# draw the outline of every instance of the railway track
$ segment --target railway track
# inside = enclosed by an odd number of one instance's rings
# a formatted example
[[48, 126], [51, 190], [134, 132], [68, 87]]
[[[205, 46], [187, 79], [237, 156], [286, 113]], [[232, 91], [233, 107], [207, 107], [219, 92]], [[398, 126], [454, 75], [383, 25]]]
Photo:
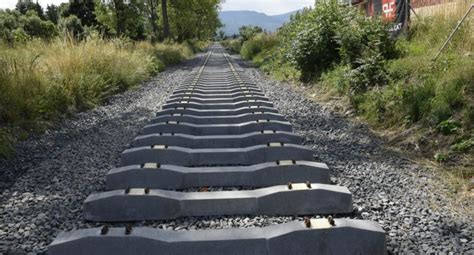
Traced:
[[[84, 203], [84, 216], [86, 220], [105, 223], [102, 228], [93, 228], [60, 233], [47, 249], [50, 254], [381, 254], [386, 254], [385, 232], [375, 222], [332, 217], [329, 215], [344, 215], [352, 212], [352, 195], [347, 188], [330, 184], [328, 167], [322, 163], [314, 162], [312, 151], [301, 145], [302, 138], [292, 132], [291, 126], [259, 89], [241, 74], [241, 70], [227, 55], [218, 44], [210, 48], [203, 65], [191, 73], [185, 83], [177, 89], [164, 106], [132, 142], [132, 147], [121, 154], [121, 166], [109, 171], [106, 177], [106, 191], [90, 195]], [[260, 228], [175, 231], [144, 227], [113, 227], [113, 223], [175, 219], [183, 217], [216, 216], [246, 215], [309, 216], [303, 220]], [[207, 187], [238, 187], [239, 190], [215, 191]], [[327, 216], [319, 219], [309, 217], [316, 214]]]

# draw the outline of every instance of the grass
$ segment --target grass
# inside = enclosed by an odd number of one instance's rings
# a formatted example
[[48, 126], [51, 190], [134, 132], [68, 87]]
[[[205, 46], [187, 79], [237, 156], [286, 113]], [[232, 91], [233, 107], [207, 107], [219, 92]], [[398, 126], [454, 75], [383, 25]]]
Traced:
[[107, 41], [96, 38], [92, 38], [79, 42], [58, 39], [48, 42], [40, 40], [35, 40], [12, 48], [0, 44], [0, 156], [6, 156], [12, 152], [11, 147], [17, 140], [26, 137], [29, 133], [39, 131], [49, 126], [56, 121], [73, 113], [90, 109], [103, 102], [106, 98], [129, 89], [154, 74], [163, 70], [166, 66], [178, 63], [192, 56], [193, 50], [190, 45], [172, 43], [151, 45], [145, 42], [136, 43], [129, 41], [117, 39]]
[[240, 39], [229, 39], [222, 42], [223, 46], [224, 46], [232, 52], [235, 53], [239, 54], [241, 50], [242, 43]]
[[[383, 73], [386, 82], [382, 84], [371, 84], [366, 91], [352, 93], [351, 67], [343, 63], [332, 66], [315, 79], [307, 83], [317, 90], [316, 94], [323, 92], [329, 94], [318, 98], [335, 98], [348, 104], [346, 109], [351, 106], [362, 119], [371, 124], [379, 134], [383, 134], [390, 140], [398, 141], [400, 148], [418, 148], [417, 150], [407, 149], [409, 153], [421, 159], [427, 159], [439, 168], [442, 174], [452, 185], [456, 193], [471, 193], [472, 186], [468, 181], [474, 177], [474, 90], [474, 58], [472, 53], [474, 46], [473, 23], [468, 20], [457, 33], [448, 47], [437, 61], [432, 60], [459, 20], [460, 16], [443, 15], [413, 20], [408, 33], [399, 38], [396, 45], [398, 56], [381, 62], [384, 66], [380, 69]], [[244, 58], [250, 59], [265, 72], [280, 80], [295, 81], [301, 79], [301, 72], [285, 60], [278, 45], [272, 45], [255, 51], [256, 42], [244, 42], [241, 53]]]
[[266, 51], [271, 52], [278, 43], [278, 37], [274, 34], [270, 34], [260, 33], [253, 37], [249, 40], [244, 42], [241, 48], [240, 53], [244, 59], [254, 60], [254, 58], [258, 58], [257, 62], [263, 62], [262, 60], [266, 59], [261, 57], [263, 56], [258, 54], [262, 53], [262, 51]]
[[[466, 196], [471, 188], [469, 180], [474, 177], [474, 134], [473, 130], [474, 122], [474, 60], [472, 54], [474, 43], [472, 32], [472, 23], [466, 23], [456, 35], [449, 47], [436, 62], [431, 61], [457, 22], [457, 17], [435, 17], [416, 20], [413, 24], [411, 32], [404, 38], [398, 40], [398, 47], [403, 53], [401, 57], [387, 62], [386, 68], [389, 79], [387, 86], [376, 87], [360, 95], [353, 103], [357, 113], [382, 133], [389, 130], [402, 130], [414, 127], [418, 128], [421, 134], [420, 140], [415, 140], [415, 144], [420, 147], [418, 155], [434, 161], [453, 188], [456, 194], [462, 194], [469, 199], [472, 195]], [[347, 82], [344, 78], [344, 67], [338, 67], [323, 75], [318, 85], [326, 88], [336, 94], [343, 95], [347, 94]]]

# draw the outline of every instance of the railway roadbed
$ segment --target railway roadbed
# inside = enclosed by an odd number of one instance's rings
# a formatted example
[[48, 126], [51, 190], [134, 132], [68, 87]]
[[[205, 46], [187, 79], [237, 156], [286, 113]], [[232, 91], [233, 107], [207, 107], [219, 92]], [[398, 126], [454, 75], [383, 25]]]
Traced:
[[[200, 66], [207, 56], [203, 53], [192, 60], [168, 70], [138, 88], [113, 97], [108, 104], [80, 114], [41, 136], [32, 138], [18, 145], [18, 154], [15, 158], [0, 162], [1, 181], [0, 210], [0, 252], [44, 252], [60, 232], [82, 229], [84, 236], [89, 234], [87, 229], [100, 228], [104, 224], [84, 220], [84, 202], [90, 194], [104, 193], [110, 185], [105, 179], [109, 170], [120, 165], [121, 152], [133, 150], [134, 143], [140, 143], [142, 150], [148, 145], [146, 139], [165, 139], [142, 136], [134, 141], [138, 131], [149, 125], [154, 125], [152, 120], [173, 92], [181, 86], [192, 71]], [[305, 97], [304, 90], [270, 80], [255, 69], [241, 65], [241, 74], [246, 76], [249, 82], [256, 84], [277, 110], [292, 126], [293, 132], [303, 138], [302, 145], [312, 150], [315, 161], [326, 163], [329, 167], [330, 184], [345, 187], [352, 193], [352, 204], [354, 211], [337, 215], [336, 225], [353, 224], [351, 220], [366, 220], [376, 223], [385, 231], [388, 253], [439, 253], [468, 254], [474, 252], [472, 219], [453, 214], [440, 181], [425, 170], [385, 148], [382, 142], [365, 127], [351, 122], [323, 108]], [[133, 229], [141, 229], [139, 234], [147, 235], [163, 231], [165, 236], [172, 230], [223, 230], [223, 236], [228, 235], [227, 228], [238, 232], [248, 228], [254, 237], [261, 237], [257, 228], [271, 228], [278, 232], [278, 227], [292, 226], [298, 221], [303, 222], [303, 217], [289, 216], [269, 216], [264, 207], [249, 208], [244, 215], [212, 216], [200, 209], [186, 209], [186, 216], [175, 219], [138, 221], [133, 224]], [[194, 154], [180, 147], [187, 147], [199, 152], [199, 158], [205, 164], [221, 163], [210, 156], [206, 159], [207, 151], [199, 147], [209, 144], [213, 134], [198, 137], [193, 125], [189, 132], [172, 138], [180, 146], [165, 148], [183, 153], [184, 164], [191, 164]], [[247, 151], [260, 150], [251, 141], [264, 141], [264, 135], [252, 131], [234, 147], [247, 149], [232, 150], [229, 159], [237, 156], [248, 159], [253, 168], [238, 166], [227, 166], [236, 172], [251, 171], [268, 166], [260, 158], [247, 157]], [[188, 181], [183, 173], [192, 165], [163, 167], [184, 179], [174, 187], [152, 187], [151, 194], [157, 196], [163, 193], [160, 188], [172, 189], [174, 193], [199, 191], [188, 185], [182, 190], [173, 189]], [[216, 192], [232, 192], [242, 188], [236, 187], [226, 188], [224, 184], [213, 186], [205, 191]], [[249, 191], [245, 194], [260, 192], [251, 187], [258, 178], [241, 179]], [[191, 120], [182, 117], [183, 122], [194, 121], [204, 125], [211, 120], [195, 117]], [[124, 229], [127, 223], [113, 223], [110, 233]], [[212, 176], [202, 182], [219, 182], [222, 178]], [[238, 112], [244, 124], [250, 117], [244, 112]], [[123, 188], [118, 175], [113, 189]], [[290, 143], [294, 138], [291, 134], [281, 133]], [[192, 199], [205, 200], [207, 195], [201, 193]], [[210, 172], [206, 166], [198, 166], [200, 172]], [[133, 189], [128, 192], [140, 192], [140, 196], [146, 191]], [[314, 220], [326, 216], [314, 213]], [[178, 240], [186, 241], [188, 237], [181, 235]], [[131, 153], [130, 163], [142, 158], [135, 159]], [[273, 112], [267, 118], [278, 118]], [[317, 184], [312, 184], [312, 188], [317, 192]], [[269, 147], [282, 145], [268, 143]], [[150, 150], [150, 156], [153, 160], [154, 152]], [[193, 115], [201, 114], [198, 108]], [[100, 208], [95, 212], [104, 215]], [[234, 132], [240, 132], [240, 127]]]

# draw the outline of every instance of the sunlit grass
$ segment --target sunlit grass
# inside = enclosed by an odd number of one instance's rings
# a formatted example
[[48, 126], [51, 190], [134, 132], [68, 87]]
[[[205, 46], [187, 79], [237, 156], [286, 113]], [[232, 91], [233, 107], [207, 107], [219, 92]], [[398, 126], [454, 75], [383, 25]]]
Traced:
[[158, 72], [163, 70], [166, 66], [178, 63], [192, 56], [193, 52], [188, 45], [171, 43], [152, 45], [146, 42], [137, 43], [118, 39], [107, 41], [96, 38], [91, 38], [85, 41], [63, 40], [58, 39], [50, 42], [36, 40], [23, 44], [19, 44], [12, 48], [5, 45], [0, 45], [0, 156], [8, 153], [8, 146], [18, 137], [15, 130], [26, 131], [37, 130], [60, 118], [79, 111], [90, 109], [101, 103], [106, 98], [135, 86], [141, 81]]

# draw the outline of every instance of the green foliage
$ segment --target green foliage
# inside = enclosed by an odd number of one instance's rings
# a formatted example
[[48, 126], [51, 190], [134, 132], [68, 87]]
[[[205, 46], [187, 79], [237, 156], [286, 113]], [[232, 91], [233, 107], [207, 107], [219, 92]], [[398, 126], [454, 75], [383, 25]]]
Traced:
[[459, 123], [453, 120], [447, 120], [440, 122], [437, 126], [437, 130], [440, 132], [444, 135], [449, 135], [454, 133], [457, 132], [460, 127]]
[[223, 41], [222, 44], [232, 52], [235, 53], [240, 53], [242, 45], [240, 40], [236, 39], [231, 39], [229, 40]]
[[56, 5], [52, 4], [53, 5], [48, 5], [47, 8], [46, 14], [46, 18], [55, 24], [58, 24], [59, 18], [59, 9]]
[[30, 36], [35, 37], [46, 39], [53, 37], [55, 34], [55, 28], [54, 24], [50, 21], [44, 21], [33, 11], [28, 11], [26, 15], [19, 17], [19, 23], [21, 24], [21, 28]]
[[[152, 42], [168, 40], [182, 42], [189, 40], [204, 41], [209, 40], [215, 37], [217, 29], [222, 26], [218, 18], [218, 10], [221, 0], [200, 0], [178, 1], [172, 0], [168, 1], [156, 0], [131, 0], [127, 1], [119, 0], [93, 0], [69, 1], [58, 6], [48, 5], [46, 15], [44, 15], [41, 6], [32, 0], [20, 0], [17, 5], [17, 9], [12, 11], [8, 10], [0, 10], [0, 39], [12, 46], [16, 43], [16, 36], [22, 42], [25, 34], [29, 37], [38, 37], [44, 39], [51, 39], [57, 35], [57, 30], [68, 33], [83, 39], [94, 30], [98, 30], [100, 34], [106, 37], [125, 37], [135, 40], [151, 39]], [[168, 10], [169, 31], [167, 35], [160, 31], [165, 29], [160, 19], [164, 14], [163, 10]]]
[[387, 78], [385, 69], [384, 64], [384, 58], [379, 54], [374, 53], [370, 53], [367, 57], [357, 59], [354, 64], [358, 65], [349, 72], [348, 78], [349, 80], [349, 95], [351, 96], [358, 95], [362, 93], [367, 91], [370, 87], [377, 86], [381, 86], [386, 84]]
[[337, 66], [332, 70], [326, 72], [322, 74], [320, 81], [322, 86], [325, 87], [330, 88], [339, 94], [344, 94], [348, 91], [349, 87], [350, 77], [349, 77], [351, 69], [350, 66], [344, 65], [341, 65]]
[[51, 21], [45, 21], [40, 18], [35, 11], [31, 10], [27, 11], [25, 15], [21, 15], [18, 11], [4, 11], [0, 10], [0, 40], [10, 45], [14, 45], [15, 42], [23, 42], [27, 40], [31, 37], [35, 37], [45, 39], [50, 39], [56, 35], [56, 29], [54, 25]]
[[68, 34], [72, 35], [76, 38], [80, 38], [83, 36], [84, 30], [83, 25], [82, 27], [81, 21], [78, 17], [74, 15], [69, 15], [71, 16], [64, 17], [60, 19], [59, 24], [59, 28], [64, 34]]
[[389, 36], [387, 27], [380, 19], [368, 19], [354, 8], [343, 7], [333, 2], [318, 4], [314, 10], [306, 10], [292, 18], [291, 22], [281, 29], [279, 34], [282, 38], [284, 55], [297, 69], [301, 70], [303, 79], [317, 77], [325, 71], [331, 69], [337, 64], [349, 65], [353, 68], [351, 80], [351, 85], [353, 92], [358, 93], [365, 91], [367, 87], [385, 82], [384, 61], [397, 55], [394, 42]]
[[15, 48], [0, 46], [0, 155], [5, 155], [8, 151], [8, 145], [14, 142], [21, 130], [31, 131], [36, 130], [46, 124], [75, 112], [90, 109], [112, 95], [134, 86], [154, 73], [163, 70], [165, 65], [177, 63], [192, 55], [192, 51], [187, 45], [171, 44], [158, 44], [154, 45], [145, 42], [135, 43], [128, 40], [118, 39], [107, 41], [95, 38], [89, 38], [80, 42], [72, 42], [61, 40], [55, 40], [51, 42], [36, 40]]
[[173, 39], [179, 42], [185, 41], [186, 39], [195, 38], [199, 40], [208, 40], [214, 38], [218, 29], [222, 26], [218, 17], [218, 10], [221, 0], [189, 0], [187, 1], [170, 1], [169, 10], [169, 14], [171, 34]]
[[474, 137], [471, 137], [471, 138], [463, 140], [460, 141], [451, 146], [451, 148], [453, 151], [460, 152], [464, 152], [462, 153], [468, 152], [472, 149], [470, 148], [474, 148]]
[[439, 152], [434, 155], [434, 159], [439, 163], [441, 163], [447, 161], [449, 157], [447, 157], [449, 156], [441, 152]]
[[153, 52], [153, 56], [162, 61], [165, 66], [172, 65], [179, 63], [192, 56], [193, 52], [191, 48], [184, 45], [176, 44], [157, 44], [154, 48]]
[[63, 17], [76, 16], [80, 20], [82, 25], [85, 26], [97, 26], [98, 24], [94, 11], [95, 11], [95, 0], [82, 0], [78, 1], [77, 0], [73, 1], [70, 1], [65, 9], [62, 14]]
[[[395, 41], [389, 37], [387, 24], [376, 18], [368, 18], [358, 12], [356, 8], [348, 8], [332, 3], [319, 3], [315, 9], [306, 9], [293, 15], [288, 23], [279, 30], [274, 41], [279, 43], [267, 47], [263, 46], [261, 35], [246, 36], [240, 53], [245, 59], [250, 59], [264, 71], [279, 79], [287, 80], [300, 79], [307, 81], [317, 81], [317, 85], [324, 87], [329, 91], [347, 96], [356, 111], [371, 123], [380, 127], [397, 128], [419, 128], [429, 136], [438, 136], [438, 132], [450, 136], [435, 142], [443, 149], [434, 158], [440, 162], [446, 161], [453, 152], [462, 153], [470, 151], [473, 146], [474, 108], [474, 61], [471, 53], [473, 49], [472, 23], [465, 22], [441, 57], [434, 63], [432, 59], [456, 25], [460, 17], [452, 16], [436, 16], [428, 18], [418, 18], [412, 22], [409, 32]], [[236, 41], [226, 40], [225, 45], [235, 51], [241, 44]]]
[[323, 72], [329, 68], [340, 59], [336, 44], [336, 27], [341, 26], [344, 14], [343, 9], [334, 3], [329, 4], [318, 4], [314, 10], [309, 10], [296, 17], [279, 32], [283, 38], [282, 40], [286, 58], [302, 72], [304, 78], [308, 78]]
[[239, 34], [243, 42], [247, 41], [254, 37], [256, 35], [263, 32], [263, 30], [261, 27], [257, 26], [243, 26], [239, 28]]
[[[469, 105], [467, 102], [468, 105], [461, 111], [461, 118], [463, 126], [467, 129], [473, 129], [474, 127], [474, 104]], [[471, 98], [472, 100], [472, 97]]]
[[127, 37], [136, 40], [140, 40], [145, 39], [145, 18], [143, 15], [143, 2], [139, 0], [130, 0], [127, 4], [122, 1], [113, 1], [110, 0], [106, 1], [97, 1], [95, 11], [94, 13], [98, 22], [105, 26], [112, 35], [119, 37]]
[[269, 35], [262, 33], [256, 35], [247, 41], [246, 40], [243, 44], [240, 52], [243, 58], [248, 59], [252, 59], [258, 55], [258, 54], [264, 50], [266, 50], [275, 47], [278, 43], [278, 38], [274, 35]]
[[15, 10], [24, 15], [31, 11], [35, 12], [41, 19], [45, 19], [42, 7], [41, 6], [38, 2], [39, 1], [27, 0], [18, 0], [17, 4], [16, 5]]

